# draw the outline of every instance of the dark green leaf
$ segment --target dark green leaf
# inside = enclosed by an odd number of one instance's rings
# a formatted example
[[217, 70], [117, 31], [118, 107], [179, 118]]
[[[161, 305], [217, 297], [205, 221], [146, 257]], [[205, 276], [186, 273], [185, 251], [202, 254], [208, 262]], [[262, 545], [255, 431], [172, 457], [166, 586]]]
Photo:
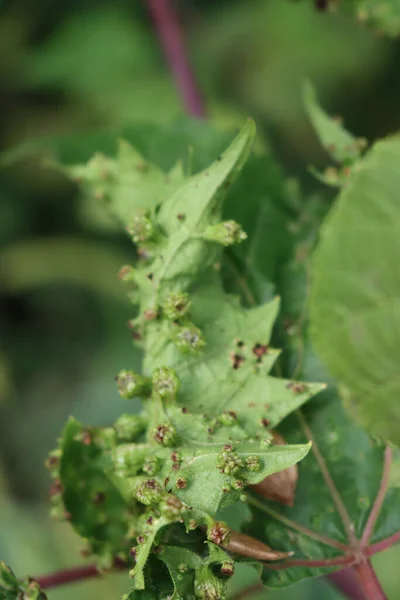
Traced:
[[[294, 416], [286, 421], [280, 431], [289, 443], [300, 443], [313, 436], [313, 450], [299, 466], [299, 475], [294, 506], [287, 507], [252, 496], [253, 521], [246, 527], [246, 531], [251, 533], [275, 549], [294, 552], [293, 560], [320, 560], [327, 561], [344, 556], [345, 550], [325, 544], [318, 536], [325, 536], [333, 540], [333, 546], [338, 544], [349, 545], [348, 532], [339, 513], [334, 494], [338, 495], [343, 505], [356, 538], [361, 538], [380, 485], [384, 458], [384, 448], [371, 440], [366, 433], [357, 427], [343, 411], [339, 397], [333, 386], [303, 410], [300, 419]], [[392, 510], [400, 500], [400, 489], [390, 489], [368, 543], [373, 544], [384, 540], [400, 530], [400, 520]], [[269, 587], [283, 587], [305, 578], [323, 574], [338, 568], [328, 564], [320, 568], [313, 566], [297, 566], [282, 570], [264, 569], [263, 579]], [[323, 377], [323, 372], [315, 357], [308, 348], [306, 355], [304, 377]], [[328, 484], [323, 469], [331, 476], [332, 485]], [[311, 531], [299, 530], [298, 526]]]
[[182, 355], [173, 343], [160, 339], [159, 327], [155, 327], [153, 334], [148, 337], [148, 350], [145, 357], [145, 366], [149, 371], [158, 366], [169, 364], [177, 369], [181, 382], [181, 403], [191, 411], [218, 417], [225, 411], [235, 411], [238, 425], [244, 428], [248, 435], [262, 435], [263, 429], [277, 425], [285, 416], [325, 387], [318, 384], [311, 384], [300, 390], [292, 387], [290, 381], [269, 376], [269, 371], [280, 353], [269, 346], [272, 327], [275, 321], [279, 305], [277, 299], [259, 307], [246, 310], [241, 308], [235, 300], [225, 296], [217, 286], [204, 284], [200, 291], [192, 296], [192, 317], [202, 330], [206, 344], [203, 352], [194, 357]]
[[61, 453], [59, 472], [60, 481], [62, 486], [62, 496], [64, 507], [67, 512], [66, 517], [81, 536], [89, 541], [93, 551], [101, 555], [106, 562], [112, 560], [116, 549], [128, 551], [131, 543], [128, 535], [130, 523], [135, 511], [139, 512], [138, 503], [131, 502], [127, 504], [117, 489], [110, 481], [105, 472], [108, 466], [104, 461], [106, 450], [109, 443], [109, 433], [93, 428], [87, 429], [75, 420], [71, 418], [65, 427], [60, 447]]
[[186, 171], [198, 172], [204, 169], [224, 151], [234, 135], [230, 133], [218, 131], [209, 124], [185, 117], [182, 117], [171, 123], [159, 125], [151, 123], [140, 123], [113, 129], [62, 134], [58, 136], [41, 138], [24, 142], [0, 155], [0, 167], [6, 167], [21, 159], [33, 155], [39, 155], [51, 157], [64, 166], [87, 162], [96, 153], [101, 153], [111, 157], [116, 157], [119, 139], [123, 139], [134, 146], [137, 150], [146, 160], [155, 164], [164, 171], [168, 171], [180, 160], [184, 162]]
[[[303, 443], [299, 445], [275, 446], [271, 445], [266, 447], [259, 443], [251, 442], [234, 443], [233, 451], [224, 451], [222, 446], [211, 446], [193, 453], [188, 450], [182, 450], [183, 462], [178, 472], [171, 474], [169, 484], [179, 498], [188, 505], [202, 512], [215, 516], [218, 510], [238, 500], [240, 493], [246, 486], [258, 483], [273, 473], [281, 471], [301, 460], [307, 455], [310, 445]], [[185, 482], [185, 489], [177, 489], [177, 481], [183, 478]], [[258, 468], [254, 470], [248, 467], [248, 461], [256, 463]], [[235, 495], [235, 484], [241, 484]], [[239, 465], [230, 469], [230, 463]]]

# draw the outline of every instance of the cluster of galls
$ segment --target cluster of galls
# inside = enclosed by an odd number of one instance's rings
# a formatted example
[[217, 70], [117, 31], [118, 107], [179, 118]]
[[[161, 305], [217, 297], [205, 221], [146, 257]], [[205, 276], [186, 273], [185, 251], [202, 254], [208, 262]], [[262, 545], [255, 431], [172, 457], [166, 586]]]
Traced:
[[[165, 297], [161, 305], [154, 305], [143, 311], [142, 317], [129, 321], [129, 326], [133, 331], [134, 339], [140, 340], [143, 337], [139, 331], [143, 330], [144, 323], [157, 320], [165, 319], [168, 325], [167, 331], [170, 339], [182, 353], [196, 355], [205, 347], [205, 341], [201, 331], [190, 319], [188, 315], [191, 305], [188, 294], [184, 292], [169, 292]], [[134, 281], [134, 275], [135, 271], [132, 267], [126, 266], [120, 272], [120, 278], [128, 282]], [[153, 275], [151, 274], [147, 276], [153, 281]]]
[[230, 220], [222, 222], [210, 226], [206, 230], [204, 234], [205, 238], [216, 242], [224, 246], [228, 246], [242, 242], [247, 238], [247, 234], [242, 229], [240, 225], [235, 220]]
[[165, 491], [156, 479], [148, 479], [141, 484], [137, 490], [136, 495], [137, 500], [143, 504], [152, 508], [157, 517], [163, 517], [169, 520], [174, 521], [181, 518], [182, 513], [185, 509], [185, 505], [174, 495]]
[[161, 307], [161, 312], [170, 323], [170, 333], [171, 339], [178, 349], [183, 353], [198, 354], [206, 344], [201, 331], [190, 320], [188, 315], [190, 310], [191, 304], [188, 294], [184, 292], [169, 292], [165, 297]]
[[[147, 279], [153, 283], [155, 300], [152, 306], [143, 311], [141, 317], [132, 322], [135, 338], [140, 340], [142, 335], [138, 333], [138, 329], [143, 330], [146, 322], [164, 318], [170, 322], [170, 338], [180, 351], [184, 353], [197, 354], [201, 351], [205, 344], [202, 333], [190, 319], [188, 315], [191, 304], [187, 293], [179, 291], [170, 291], [166, 294], [160, 293], [160, 286], [162, 282], [158, 280], [157, 273], [150, 272], [146, 274]], [[151, 263], [156, 256], [163, 243], [163, 234], [151, 216], [149, 211], [144, 209], [137, 209], [126, 229], [138, 247], [139, 258], [145, 263]], [[203, 238], [226, 246], [243, 241], [247, 236], [235, 221], [230, 220], [209, 226], [203, 233]], [[121, 269], [119, 276], [124, 282], [135, 283], [135, 268], [126, 266]], [[134, 303], [140, 303], [140, 290], [137, 295], [131, 296]], [[138, 284], [142, 277], [138, 276]]]
[[[222, 413], [216, 417], [210, 418], [205, 415], [201, 416], [207, 424], [207, 430], [209, 435], [213, 435], [218, 429], [224, 426], [227, 427], [231, 427], [235, 425], [239, 425], [238, 421], [238, 417], [236, 412], [232, 410], [227, 410]], [[244, 438], [248, 438], [249, 437], [243, 429], [242, 433]]]
[[125, 399], [131, 399], [136, 397], [147, 398], [154, 394], [164, 400], [174, 400], [179, 390], [180, 382], [174, 370], [168, 367], [158, 367], [153, 372], [152, 377], [145, 377], [130, 370], [123, 370], [116, 376], [117, 388], [120, 395]]
[[200, 568], [196, 571], [194, 589], [196, 597], [200, 600], [219, 600], [226, 597], [226, 582], [216, 576], [208, 566], [205, 566]]
[[[159, 525], [161, 519], [164, 524], [178, 522], [183, 523], [183, 514], [188, 508], [174, 495], [165, 491], [156, 479], [151, 478], [143, 481], [136, 490], [136, 499], [148, 509], [140, 518], [138, 522], [138, 534], [136, 538], [137, 546], [131, 548], [130, 553], [131, 558], [136, 562], [142, 546], [146, 541], [148, 536], [153, 528]], [[131, 576], [135, 576], [134, 568], [131, 572]]]
[[176, 445], [177, 441], [177, 433], [175, 428], [172, 424], [164, 423], [165, 424], [160, 424], [151, 430], [150, 434], [152, 439], [156, 442], [162, 446], [166, 447], [170, 447]]
[[224, 491], [228, 492], [232, 490], [242, 490], [246, 484], [246, 471], [256, 472], [261, 470], [262, 464], [260, 458], [255, 455], [250, 455], [243, 459], [234, 450], [233, 446], [230, 444], [226, 444], [222, 452], [217, 457], [216, 466], [220, 473], [231, 477], [231, 481], [228, 487], [224, 487]]

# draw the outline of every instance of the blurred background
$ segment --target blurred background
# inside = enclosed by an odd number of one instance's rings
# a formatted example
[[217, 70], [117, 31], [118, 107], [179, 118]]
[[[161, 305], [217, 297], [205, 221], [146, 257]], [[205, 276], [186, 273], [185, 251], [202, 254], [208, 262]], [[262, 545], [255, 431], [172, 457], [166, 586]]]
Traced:
[[[132, 255], [131, 244], [98, 207], [82, 203], [73, 185], [54, 172], [43, 169], [33, 157], [0, 171], [0, 557], [12, 565], [18, 575], [37, 574], [81, 562], [78, 541], [68, 526], [49, 521], [47, 503], [48, 477], [43, 465], [47, 453], [53, 446], [66, 418], [71, 414], [88, 424], [109, 424], [127, 407], [115, 392], [114, 375], [120, 368], [135, 368], [141, 360], [132, 346], [125, 322], [133, 314], [116, 274]], [[309, 2], [276, 0], [183, 0], [175, 3], [185, 32], [190, 58], [205, 97], [211, 122], [222, 130], [238, 127], [248, 115], [255, 118], [263, 145], [270, 146], [288, 174], [298, 177], [306, 189], [320, 186], [307, 173], [309, 163], [324, 167], [328, 161], [309, 125], [301, 101], [301, 83], [306, 78], [311, 79], [326, 110], [341, 115], [350, 131], [371, 140], [400, 129], [400, 43], [373, 33], [348, 16], [321, 13]], [[142, 123], [167, 124], [183, 113], [180, 101], [169, 75], [144, 0], [35, 0], [3, 0], [0, 5], [0, 142], [2, 152], [27, 139]], [[129, 588], [126, 575], [114, 575], [103, 582], [95, 581], [49, 592], [50, 600], [77, 598], [111, 600]], [[285, 592], [264, 592], [254, 597], [275, 600], [338, 600], [340, 596], [318, 580]], [[396, 550], [377, 557], [376, 565], [390, 600], [400, 599], [395, 565], [400, 556]], [[232, 584], [235, 590], [254, 582], [255, 573], [243, 567]]]

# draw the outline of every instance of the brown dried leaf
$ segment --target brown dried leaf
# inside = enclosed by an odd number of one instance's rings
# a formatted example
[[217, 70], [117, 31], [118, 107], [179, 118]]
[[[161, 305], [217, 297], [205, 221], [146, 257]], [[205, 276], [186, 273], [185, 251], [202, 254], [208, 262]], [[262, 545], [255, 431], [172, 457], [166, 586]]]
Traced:
[[292, 555], [291, 553], [276, 551], [260, 541], [250, 536], [231, 530], [229, 541], [228, 543], [224, 544], [224, 548], [228, 551], [262, 561], [272, 561], [284, 559]]

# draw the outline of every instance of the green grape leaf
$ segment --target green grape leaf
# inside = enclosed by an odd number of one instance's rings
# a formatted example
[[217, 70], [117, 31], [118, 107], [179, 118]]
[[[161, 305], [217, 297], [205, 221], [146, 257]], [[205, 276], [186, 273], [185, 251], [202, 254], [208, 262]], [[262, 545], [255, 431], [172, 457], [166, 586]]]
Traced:
[[107, 562], [119, 551], [129, 550], [131, 543], [128, 535], [129, 529], [137, 503], [125, 501], [119, 491], [105, 474], [112, 457], [107, 460], [109, 447], [114, 445], [113, 432], [96, 428], [86, 428], [74, 419], [70, 418], [64, 430], [60, 445], [61, 454], [59, 466], [59, 480], [61, 487], [62, 500], [67, 519], [78, 533], [89, 542], [92, 551], [98, 554]]
[[[159, 215], [159, 224], [169, 237], [161, 256], [157, 257], [152, 268], [156, 289], [159, 290], [162, 285], [171, 285], [171, 281], [181, 277], [192, 282], [194, 273], [199, 277], [202, 271], [216, 260], [220, 251], [213, 251], [213, 245], [203, 237], [207, 226], [218, 223], [221, 218], [222, 203], [228, 191], [247, 159], [255, 136], [254, 122], [250, 119], [223, 155], [206, 170], [192, 177], [167, 200], [161, 204]], [[187, 282], [179, 287], [187, 287]]]
[[136, 208], [152, 210], [181, 183], [184, 177], [182, 170], [178, 168], [171, 171], [169, 175], [164, 174], [159, 168], [146, 162], [143, 158], [128, 142], [121, 140], [118, 145], [118, 149], [115, 159], [102, 154], [95, 154], [85, 165], [76, 165], [60, 168], [73, 179], [83, 184], [89, 194], [93, 195], [97, 201], [102, 200], [110, 204], [110, 211], [127, 227]]
[[164, 547], [159, 557], [165, 564], [168, 569], [174, 587], [174, 591], [171, 600], [179, 600], [182, 598], [189, 600], [194, 600], [194, 593], [195, 571], [198, 568], [202, 561], [198, 554], [184, 547], [168, 546]]
[[97, 152], [112, 158], [116, 157], [118, 150], [118, 140], [123, 139], [135, 147], [140, 155], [166, 172], [170, 171], [177, 162], [182, 161], [189, 173], [203, 170], [225, 149], [233, 137], [232, 133], [219, 131], [209, 123], [186, 117], [181, 117], [175, 120], [160, 124], [148, 123], [136, 123], [113, 129], [105, 129], [81, 133], [77, 132], [28, 140], [0, 154], [0, 168], [5, 168], [29, 156], [38, 155], [64, 166], [71, 166], [81, 163], [86, 163]]
[[[193, 600], [199, 597], [203, 590], [204, 597], [208, 597], [205, 593], [218, 592], [218, 597], [222, 600], [226, 597], [227, 589], [226, 583], [227, 577], [226, 572], [231, 568], [233, 574], [233, 562], [230, 556], [220, 548], [207, 541], [206, 547], [208, 551], [205, 555], [203, 550], [200, 554], [188, 548], [166, 544], [160, 545], [157, 555], [151, 558], [145, 569], [146, 581], [146, 588], [143, 592], [133, 589], [125, 596], [123, 600], [147, 600], [158, 598], [161, 589], [173, 600]], [[165, 564], [165, 570], [161, 569]]]
[[341, 193], [321, 229], [321, 236], [312, 267], [312, 282], [310, 304], [311, 332], [316, 351], [339, 382], [346, 404], [354, 418], [373, 433], [396, 443], [400, 442], [398, 423], [400, 416], [400, 381], [398, 367], [400, 341], [398, 333], [400, 318], [400, 282], [395, 258], [399, 250], [400, 211], [397, 194], [400, 181], [400, 138], [394, 137], [377, 143], [358, 166], [345, 189]]
[[137, 551], [136, 554], [136, 563], [134, 568], [132, 569], [131, 574], [134, 580], [134, 585], [135, 589], [143, 590], [145, 587], [145, 579], [144, 570], [151, 550], [158, 536], [163, 528], [169, 524], [168, 520], [162, 517], [156, 519], [152, 519], [152, 522], [146, 528], [141, 535], [143, 539], [139, 541], [138, 546], [136, 546]]
[[160, 600], [167, 597], [173, 593], [173, 584], [168, 570], [162, 561], [157, 557], [159, 556], [154, 554], [149, 556], [148, 560], [144, 569], [145, 588], [140, 590], [133, 587], [127, 594], [123, 595], [122, 600]]
[[[292, 416], [283, 423], [280, 432], [289, 443], [300, 443], [312, 436], [313, 446], [309, 457], [299, 465], [299, 475], [294, 506], [288, 507], [252, 495], [249, 499], [253, 520], [245, 526], [245, 531], [278, 550], [295, 552], [284, 569], [275, 569], [270, 565], [264, 569], [262, 579], [268, 587], [284, 587], [305, 578], [319, 576], [345, 566], [351, 551], [349, 537], [354, 536], [357, 546], [362, 538], [367, 545], [367, 554], [380, 550], [378, 545], [400, 531], [400, 520], [393, 514], [393, 508], [400, 501], [400, 489], [389, 488], [377, 519], [366, 539], [366, 527], [380, 487], [385, 450], [382, 446], [375, 442], [349, 418], [343, 410], [336, 390], [333, 385], [317, 401], [308, 404], [298, 416]], [[323, 376], [322, 368], [308, 346], [306, 352], [304, 376]]]
[[228, 146], [234, 136], [233, 132], [221, 131], [208, 122], [181, 116], [175, 120], [156, 125], [152, 123], [128, 125], [123, 128], [120, 136], [130, 142], [147, 160], [152, 162], [165, 172], [170, 171], [176, 163], [182, 161], [185, 168], [185, 172], [189, 175], [199, 172], [207, 168]]
[[[186, 504], [195, 509], [213, 516], [221, 509], [238, 500], [245, 487], [258, 483], [270, 475], [286, 469], [304, 458], [310, 449], [310, 444], [279, 446], [267, 445], [251, 442], [243, 442], [230, 445], [228, 451], [221, 446], [209, 446], [196, 452], [181, 448], [182, 462], [178, 471], [170, 473], [168, 486]], [[178, 483], [184, 481], [184, 487]]]
[[235, 413], [238, 423], [251, 436], [262, 435], [263, 429], [275, 426], [288, 414], [324, 388], [323, 384], [311, 384], [298, 387], [291, 381], [269, 376], [269, 372], [280, 352], [270, 347], [270, 336], [279, 308], [278, 299], [256, 308], [242, 309], [235, 298], [227, 297], [212, 280], [208, 285], [204, 283], [199, 291], [191, 296], [192, 305], [191, 316], [203, 332], [205, 343], [204, 350], [197, 356], [182, 355], [173, 343], [164, 338], [161, 343], [159, 324], [155, 324], [153, 333], [148, 336], [144, 366], [149, 372], [156, 367], [168, 364], [177, 369], [181, 383], [181, 394], [185, 407], [194, 412], [198, 412], [217, 417], [227, 410]]
[[192, 551], [184, 548], [171, 546], [165, 546], [158, 557], [166, 564], [174, 586], [174, 593], [171, 600], [193, 600], [196, 598], [225, 598], [227, 591], [226, 580], [218, 575], [210, 567], [223, 566], [226, 564], [232, 564], [230, 556], [220, 548], [207, 541], [208, 552], [208, 556], [201, 557]]
[[10, 567], [9, 567], [2, 561], [0, 561], [0, 600], [19, 600], [22, 598], [25, 600], [46, 600], [47, 597], [44, 592], [40, 589], [40, 585], [34, 580], [29, 578], [22, 580], [16, 577]]
[[346, 165], [350, 165], [360, 158], [362, 150], [365, 146], [365, 140], [359, 140], [345, 130], [338, 119], [330, 117], [319, 105], [317, 101], [316, 93], [310, 82], [306, 82], [303, 87], [303, 99], [306, 110], [310, 120], [323, 146], [333, 159], [338, 162]]

